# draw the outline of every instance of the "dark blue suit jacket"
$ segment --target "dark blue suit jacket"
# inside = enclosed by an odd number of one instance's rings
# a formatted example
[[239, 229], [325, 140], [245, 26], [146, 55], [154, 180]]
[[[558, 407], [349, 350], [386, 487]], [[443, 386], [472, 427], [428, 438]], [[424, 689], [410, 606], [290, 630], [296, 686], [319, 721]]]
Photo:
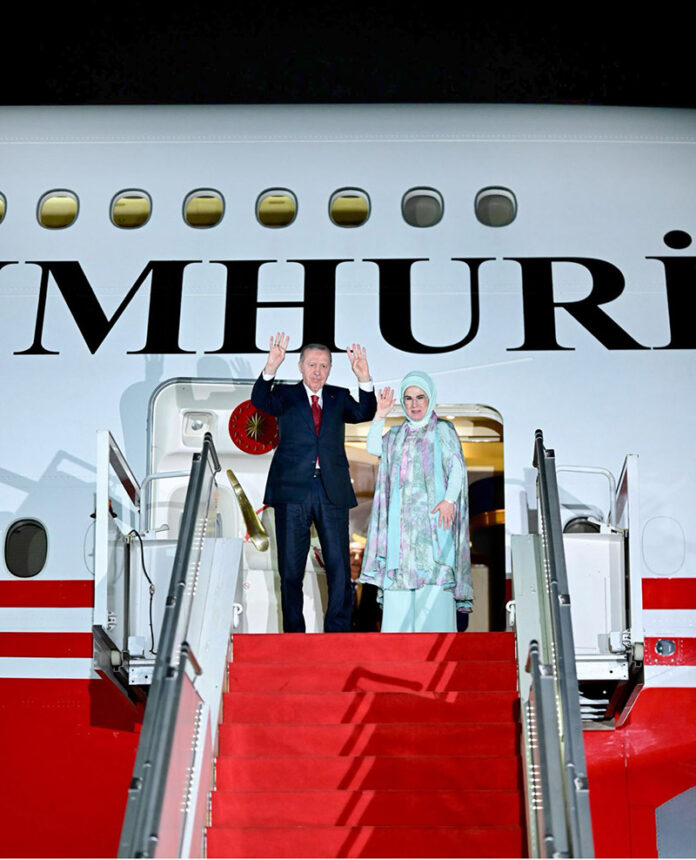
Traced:
[[357, 504], [351, 483], [344, 443], [345, 423], [356, 423], [371, 420], [376, 412], [376, 394], [359, 389], [359, 401], [354, 400], [346, 388], [324, 385], [322, 395], [323, 404], [321, 429], [317, 437], [308, 397], [303, 384], [275, 384], [273, 380], [265, 381], [261, 375], [253, 387], [251, 399], [255, 407], [277, 418], [279, 423], [279, 442], [270, 467], [264, 500], [267, 505], [303, 500], [310, 488], [317, 458], [320, 464], [322, 484], [331, 503], [351, 508]]

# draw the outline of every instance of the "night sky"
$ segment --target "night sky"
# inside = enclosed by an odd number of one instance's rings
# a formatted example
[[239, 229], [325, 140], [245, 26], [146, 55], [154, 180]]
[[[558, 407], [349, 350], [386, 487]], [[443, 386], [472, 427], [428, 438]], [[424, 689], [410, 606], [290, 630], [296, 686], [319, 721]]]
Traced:
[[625, 15], [611, 9], [612, 4], [559, 6], [556, 13], [524, 12], [502, 12], [491, 2], [483, 10], [460, 3], [453, 12], [426, 0], [421, 3], [246, 4], [155, 12], [146, 6], [123, 3], [100, 10], [95, 3], [80, 14], [62, 5], [39, 12], [37, 7], [16, 10], [16, 20], [4, 26], [0, 104], [286, 103], [357, 102], [487, 102], [608, 104], [695, 107], [693, 29], [675, 13], [654, 6], [653, 18], [641, 17], [635, 6]]

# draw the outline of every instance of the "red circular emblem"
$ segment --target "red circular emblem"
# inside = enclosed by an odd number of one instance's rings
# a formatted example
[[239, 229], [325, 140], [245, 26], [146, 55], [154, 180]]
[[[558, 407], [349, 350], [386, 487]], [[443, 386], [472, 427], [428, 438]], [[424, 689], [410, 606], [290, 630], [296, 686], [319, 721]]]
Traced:
[[236, 406], [229, 420], [229, 433], [232, 440], [239, 449], [246, 453], [257, 455], [266, 453], [277, 446], [279, 437], [277, 420], [272, 416], [257, 409], [249, 399]]

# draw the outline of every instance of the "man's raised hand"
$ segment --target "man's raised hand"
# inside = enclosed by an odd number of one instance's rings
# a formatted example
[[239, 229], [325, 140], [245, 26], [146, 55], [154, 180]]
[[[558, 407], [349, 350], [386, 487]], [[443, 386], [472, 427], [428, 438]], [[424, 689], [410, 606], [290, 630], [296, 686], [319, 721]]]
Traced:
[[263, 372], [268, 375], [275, 375], [278, 368], [283, 362], [289, 342], [289, 336], [286, 336], [284, 332], [278, 332], [270, 338], [269, 349], [269, 353], [266, 365]]
[[368, 362], [366, 356], [366, 349], [358, 344], [353, 343], [351, 347], [346, 349], [347, 354], [351, 363], [351, 367], [359, 382], [369, 382], [370, 376]]

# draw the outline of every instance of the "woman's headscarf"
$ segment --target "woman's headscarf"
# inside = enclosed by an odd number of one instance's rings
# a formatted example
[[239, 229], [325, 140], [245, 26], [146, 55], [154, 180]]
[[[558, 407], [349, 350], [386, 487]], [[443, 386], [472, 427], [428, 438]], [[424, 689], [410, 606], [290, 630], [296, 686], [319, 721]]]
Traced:
[[[410, 371], [402, 380], [400, 384], [400, 393], [399, 397], [401, 405], [408, 420], [412, 426], [417, 427], [423, 426], [427, 424], [434, 409], [436, 404], [436, 390], [435, 385], [431, 377], [426, 373], [422, 371]], [[407, 414], [404, 403], [404, 393], [410, 386], [415, 386], [424, 391], [428, 398], [428, 408], [425, 416], [421, 419], [416, 421], [411, 419]]]

